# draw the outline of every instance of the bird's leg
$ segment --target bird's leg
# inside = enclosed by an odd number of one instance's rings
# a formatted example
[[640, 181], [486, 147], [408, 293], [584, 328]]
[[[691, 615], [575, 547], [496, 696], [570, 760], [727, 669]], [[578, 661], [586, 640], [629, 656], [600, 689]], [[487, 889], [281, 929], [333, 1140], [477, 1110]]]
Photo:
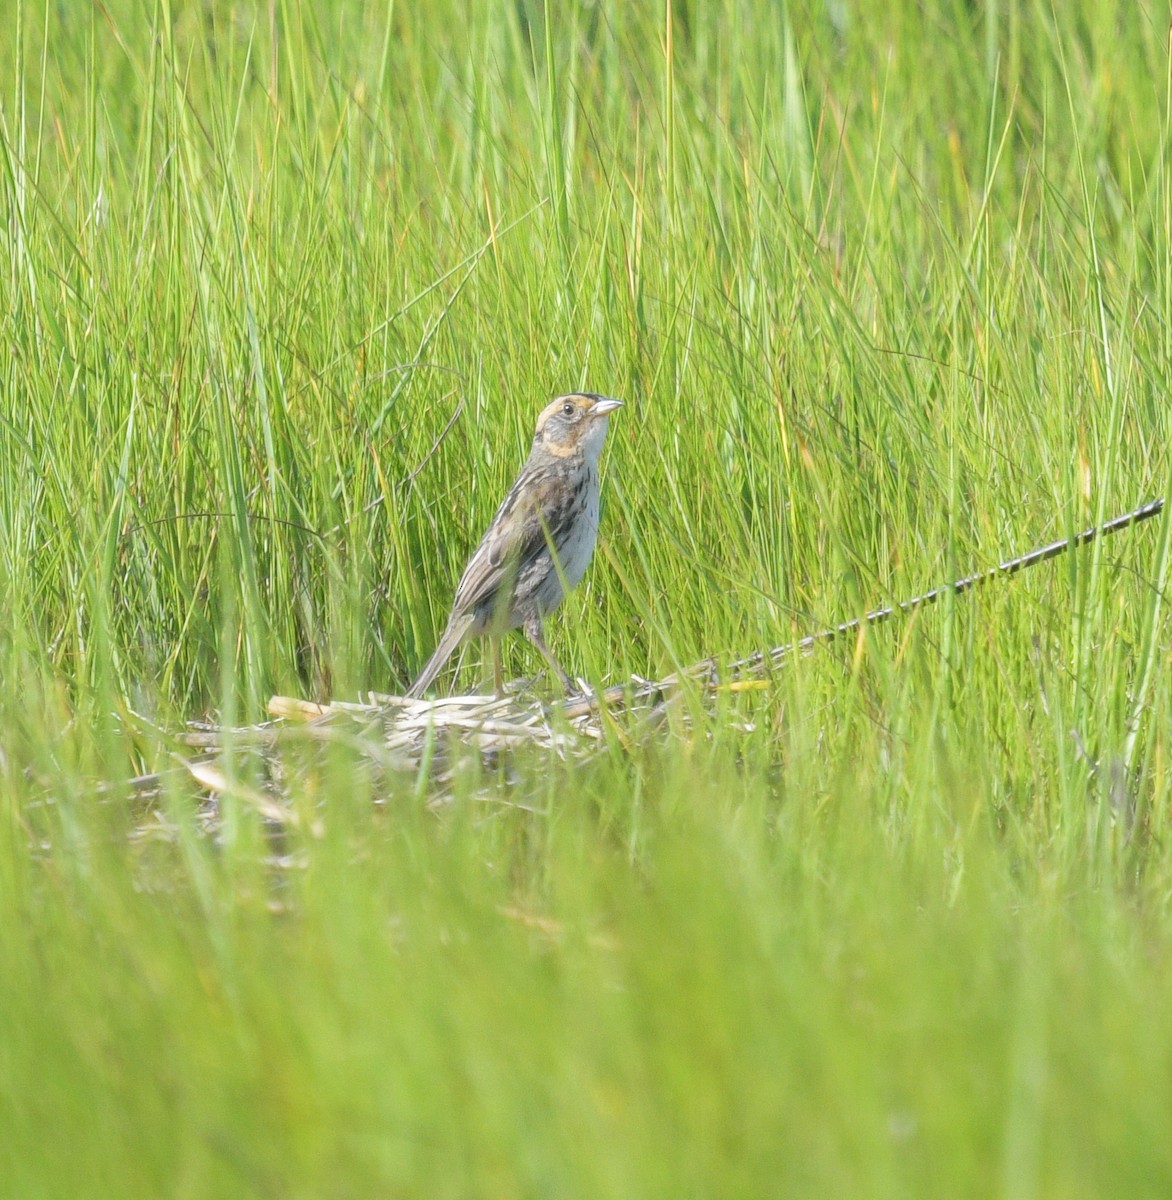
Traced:
[[547, 646], [543, 636], [541, 621], [536, 617], [532, 617], [524, 622], [524, 631], [529, 639], [541, 653], [555, 673], [562, 684], [567, 694], [572, 694], [575, 689], [574, 681], [564, 670]]
[[491, 638], [491, 649], [494, 673], [494, 686], [495, 694], [499, 698], [504, 696], [504, 686], [500, 637], [494, 634]]

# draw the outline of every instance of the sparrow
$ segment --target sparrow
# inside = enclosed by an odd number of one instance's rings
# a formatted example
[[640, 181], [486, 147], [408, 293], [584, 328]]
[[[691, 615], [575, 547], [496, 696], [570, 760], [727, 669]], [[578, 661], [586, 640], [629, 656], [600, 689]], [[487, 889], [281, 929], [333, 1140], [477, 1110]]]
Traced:
[[[583, 578], [596, 544], [600, 510], [599, 460], [610, 416], [623, 402], [596, 393], [580, 392], [557, 397], [539, 415], [529, 456], [467, 565], [457, 587], [451, 613], [438, 646], [406, 694], [417, 698], [425, 692], [455, 649], [468, 639], [521, 627], [558, 676], [568, 693], [574, 684], [545, 644], [541, 622]], [[497, 691], [501, 687], [497, 660]]]

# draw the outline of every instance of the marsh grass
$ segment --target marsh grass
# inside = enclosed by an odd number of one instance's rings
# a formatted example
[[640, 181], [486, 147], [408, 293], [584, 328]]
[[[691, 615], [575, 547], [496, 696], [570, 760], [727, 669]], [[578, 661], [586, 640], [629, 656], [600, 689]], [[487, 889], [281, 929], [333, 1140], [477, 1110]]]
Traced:
[[[174, 764], [174, 731], [190, 718], [256, 721], [273, 691], [319, 699], [402, 688], [435, 644], [460, 567], [522, 459], [536, 412], [550, 394], [583, 385], [626, 398], [606, 449], [603, 539], [589, 576], [549, 632], [556, 653], [597, 684], [780, 644], [1172, 492], [1167, 18], [1157, 5], [714, 3], [241, 4], [127, 0], [61, 7], [8, 0], [0, 49], [0, 979], [0, 1192], [9, 1195], [843, 1195], [1166, 1196], [1172, 1186], [1170, 972], [1168, 518], [791, 664], [769, 685], [579, 766], [534, 754], [469, 769], [437, 812], [422, 775], [375, 788], [366, 758], [343, 743], [295, 765], [300, 824], [275, 835], [239, 790], [209, 830], [181, 773], [147, 814], [125, 781]], [[520, 642], [506, 649], [514, 675], [536, 669]], [[470, 650], [451, 685], [484, 678]]]

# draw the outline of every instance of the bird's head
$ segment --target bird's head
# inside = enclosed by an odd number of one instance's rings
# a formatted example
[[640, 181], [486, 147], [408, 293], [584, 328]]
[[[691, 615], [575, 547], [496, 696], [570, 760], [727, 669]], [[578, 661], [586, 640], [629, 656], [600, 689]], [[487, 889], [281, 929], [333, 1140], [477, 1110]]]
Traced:
[[607, 428], [609, 414], [622, 406], [622, 401], [594, 393], [582, 392], [559, 396], [543, 410], [538, 419], [534, 442], [558, 457], [582, 455], [596, 458], [600, 452]]

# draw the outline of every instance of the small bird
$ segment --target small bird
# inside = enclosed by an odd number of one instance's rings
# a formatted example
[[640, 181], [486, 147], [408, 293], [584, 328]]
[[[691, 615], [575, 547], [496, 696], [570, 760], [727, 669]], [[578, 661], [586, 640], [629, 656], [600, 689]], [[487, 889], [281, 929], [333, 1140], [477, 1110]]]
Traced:
[[[468, 638], [500, 633], [520, 626], [551, 666], [569, 692], [574, 685], [543, 641], [542, 620], [584, 576], [596, 543], [600, 505], [599, 460], [610, 414], [622, 406], [620, 400], [582, 391], [558, 397], [541, 412], [527, 460], [468, 563], [458, 585], [448, 623], [436, 649], [406, 695], [421, 697], [455, 649]], [[498, 692], [500, 688], [499, 659], [496, 664]]]

